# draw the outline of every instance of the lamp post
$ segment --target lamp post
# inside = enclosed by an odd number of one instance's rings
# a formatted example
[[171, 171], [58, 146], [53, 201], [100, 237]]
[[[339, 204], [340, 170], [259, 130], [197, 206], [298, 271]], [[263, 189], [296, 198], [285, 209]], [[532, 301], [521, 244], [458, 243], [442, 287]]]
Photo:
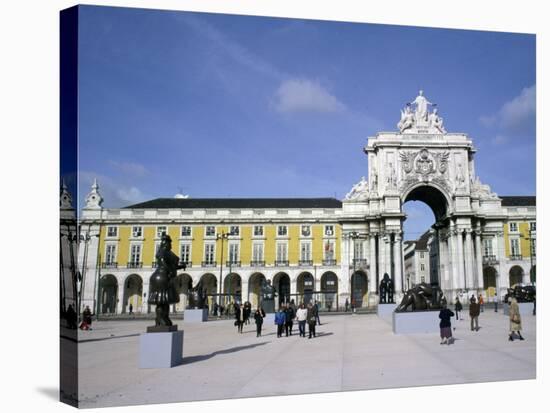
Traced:
[[224, 240], [228, 239], [229, 234], [222, 231], [221, 234], [217, 234], [216, 236], [216, 240], [221, 240], [221, 246], [220, 267], [220, 284], [219, 293], [218, 306], [222, 305], [221, 304], [221, 300], [223, 288], [223, 246]]

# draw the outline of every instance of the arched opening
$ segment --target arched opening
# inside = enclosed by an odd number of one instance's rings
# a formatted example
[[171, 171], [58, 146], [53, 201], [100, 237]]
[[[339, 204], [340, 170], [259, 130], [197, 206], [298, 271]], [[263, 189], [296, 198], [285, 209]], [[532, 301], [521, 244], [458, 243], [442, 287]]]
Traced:
[[224, 284], [224, 294], [228, 294], [225, 297], [225, 301], [224, 305], [231, 303], [242, 303], [242, 293], [241, 289], [242, 281], [240, 275], [236, 273], [230, 273], [225, 277]]
[[338, 279], [335, 273], [331, 272], [325, 272], [321, 277], [321, 308], [330, 311], [338, 308]]
[[118, 289], [118, 284], [117, 280], [115, 276], [111, 274], [107, 274], [102, 276], [99, 283], [100, 305], [100, 313], [105, 314], [115, 314], [116, 312], [117, 299]]
[[174, 305], [173, 311], [180, 312], [184, 311], [188, 305], [188, 292], [190, 287], [192, 287], [192, 279], [190, 275], [186, 273], [181, 273], [183, 274], [178, 274], [175, 280], [175, 287], [180, 299], [179, 302]]
[[366, 307], [368, 303], [368, 282], [367, 275], [362, 271], [356, 271], [351, 278], [352, 298], [351, 303], [355, 308], [359, 308]]
[[509, 274], [509, 281], [510, 287], [513, 287], [518, 284], [521, 284], [523, 279], [524, 272], [521, 266], [515, 265], [510, 269]]
[[[450, 270], [444, 268], [440, 261], [439, 248], [439, 230], [448, 224], [447, 218], [449, 201], [441, 190], [433, 186], [424, 184], [415, 187], [406, 194], [403, 199], [403, 211], [406, 217], [403, 223], [403, 238], [404, 242], [403, 261], [403, 271], [405, 275], [402, 281], [404, 289], [411, 288], [415, 285], [423, 282], [440, 285], [443, 271]], [[393, 266], [390, 274], [395, 281]], [[393, 257], [391, 263], [395, 262]]]
[[142, 302], [143, 292], [143, 282], [141, 277], [136, 274], [132, 274], [127, 277], [124, 286], [124, 296], [123, 300], [122, 313], [130, 313], [130, 305], [131, 307], [132, 313], [141, 313]]
[[249, 280], [249, 301], [251, 302], [252, 308], [256, 308], [260, 305], [261, 289], [264, 282], [266, 282], [266, 277], [261, 273], [254, 273]]
[[491, 267], [485, 267], [483, 270], [483, 288], [486, 292], [486, 297], [494, 297], [497, 287], [496, 282], [497, 274], [495, 268]]
[[273, 280], [273, 285], [275, 288], [278, 295], [278, 299], [276, 299], [277, 309], [280, 304], [290, 302], [290, 277], [285, 273], [280, 273], [276, 274]]
[[200, 281], [202, 281], [203, 288], [206, 290], [207, 298], [207, 303], [209, 310], [212, 310], [215, 302], [217, 302], [218, 292], [217, 280], [216, 276], [211, 273], [206, 273], [201, 277]]
[[312, 302], [313, 298], [314, 286], [315, 288], [314, 278], [312, 274], [308, 272], [303, 272], [297, 276], [297, 284], [298, 302], [302, 302], [307, 305], [308, 303]]

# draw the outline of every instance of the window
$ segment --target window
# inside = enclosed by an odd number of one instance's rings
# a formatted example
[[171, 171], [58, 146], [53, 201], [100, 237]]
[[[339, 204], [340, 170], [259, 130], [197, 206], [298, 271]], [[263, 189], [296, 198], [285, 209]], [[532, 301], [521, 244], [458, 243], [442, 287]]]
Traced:
[[511, 242], [511, 255], [515, 256], [519, 256], [520, 254], [520, 252], [519, 239], [515, 238], [510, 240]]
[[258, 226], [254, 226], [254, 236], [263, 236], [264, 234], [264, 230], [263, 226], [262, 226], [256, 225]]
[[532, 238], [531, 237], [530, 253], [532, 257], [536, 256], [536, 239]]
[[239, 244], [235, 243], [231, 243], [230, 245], [229, 243], [229, 261], [232, 263], [237, 263], [239, 260]]
[[230, 226], [229, 233], [229, 235], [234, 236], [238, 236], [240, 233], [240, 227], [238, 226]]
[[140, 226], [133, 226], [132, 229], [132, 237], [137, 238], [142, 237], [142, 227]]
[[420, 252], [420, 258], [423, 259], [424, 257], [424, 252]]
[[517, 223], [515, 222], [510, 222], [509, 224], [509, 228], [510, 232], [517, 232], [518, 230]]
[[325, 257], [326, 260], [330, 260], [334, 259], [334, 242], [332, 241], [328, 241], [328, 239], [325, 243], [324, 251]]
[[493, 244], [492, 239], [484, 239], [483, 242], [483, 255], [486, 256], [492, 256], [493, 254]]
[[536, 222], [530, 222], [530, 231], [536, 231]]
[[288, 254], [287, 253], [287, 243], [281, 242], [277, 243], [276, 260], [279, 261], [287, 261]]
[[425, 276], [421, 276], [420, 279], [421, 279], [421, 283], [424, 283], [425, 281]]
[[214, 236], [216, 235], [216, 231], [215, 226], [206, 226], [205, 231], [205, 235], [208, 236]]
[[286, 236], [288, 232], [287, 226], [281, 225], [277, 227], [277, 235], [280, 236]]
[[112, 264], [116, 262], [116, 245], [112, 244], [108, 244], [107, 246], [106, 244], [105, 263], [108, 264]]
[[421, 271], [425, 271], [425, 265], [424, 264], [420, 264], [420, 269]]
[[130, 259], [130, 263], [135, 264], [140, 263], [141, 259], [141, 245], [137, 244], [132, 244], [134, 245], [131, 245]]
[[191, 226], [182, 226], [181, 229], [181, 235], [182, 237], [186, 237], [191, 236]]
[[363, 243], [360, 241], [354, 241], [354, 259], [362, 259], [364, 258], [363, 253]]
[[158, 238], [162, 238], [162, 235], [167, 233], [167, 227], [165, 226], [158, 226], [157, 228], [156, 237]]
[[263, 261], [263, 255], [264, 257], [263, 251], [264, 251], [263, 247], [263, 243], [259, 242], [257, 242], [253, 244], [253, 256], [252, 260], [257, 262], [259, 261]]
[[325, 228], [325, 236], [333, 236], [334, 234], [334, 226], [332, 225], [326, 225]]
[[187, 263], [191, 262], [191, 244], [183, 243], [185, 244], [181, 244], [180, 251], [180, 261], [183, 263]]
[[301, 232], [302, 236], [307, 237], [309, 237], [311, 234], [311, 227], [308, 225], [302, 225], [301, 230]]
[[215, 244], [211, 243], [207, 243], [209, 244], [205, 244], [205, 260], [204, 258], [205, 263], [210, 264], [214, 263], [214, 256]]
[[107, 236], [110, 237], [116, 237], [118, 234], [118, 227], [114, 226], [108, 226], [107, 229]]
[[311, 259], [311, 243], [309, 242], [303, 242], [301, 243], [300, 254], [300, 259], [303, 261], [310, 261]]

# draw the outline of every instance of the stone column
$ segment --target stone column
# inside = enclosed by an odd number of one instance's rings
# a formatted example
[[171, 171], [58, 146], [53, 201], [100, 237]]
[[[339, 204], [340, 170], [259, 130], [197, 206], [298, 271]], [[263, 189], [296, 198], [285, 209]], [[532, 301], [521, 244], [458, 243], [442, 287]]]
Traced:
[[241, 296], [242, 302], [250, 301], [249, 298], [249, 280], [242, 277], [241, 280]]
[[472, 229], [466, 229], [465, 242], [465, 261], [466, 283], [466, 288], [471, 289], [475, 288], [474, 281], [473, 251], [472, 234]]
[[449, 240], [450, 246], [449, 259], [450, 257], [449, 265], [449, 269], [451, 272], [452, 278], [452, 282], [450, 288], [452, 290], [457, 290], [459, 287], [459, 275], [458, 264], [457, 243], [455, 225], [451, 223], [448, 240]]
[[483, 267], [482, 258], [481, 235], [481, 231], [476, 229], [475, 234], [475, 238], [476, 260], [476, 274], [477, 272], [476, 288], [483, 288]]
[[376, 235], [370, 235], [369, 238], [369, 292], [375, 294], [377, 289], [376, 280]]
[[117, 297], [116, 310], [116, 314], [121, 314], [123, 309], [123, 304], [125, 288], [126, 288], [123, 278], [119, 278], [117, 277], [118, 284]]
[[401, 234], [395, 234], [395, 238], [393, 246], [394, 248], [394, 257], [395, 279], [395, 291], [397, 294], [401, 294], [403, 290], [403, 278], [401, 260], [401, 253], [402, 249]]
[[499, 290], [498, 292], [499, 298], [503, 298], [506, 291], [510, 286], [509, 279], [509, 274], [505, 271], [506, 267], [505, 263], [506, 259], [504, 241], [503, 232], [496, 233], [497, 241], [497, 258], [499, 262], [498, 268], [498, 272], [497, 283]]
[[384, 268], [384, 272], [389, 274], [391, 278], [391, 247], [392, 249], [391, 233], [386, 233], [385, 238], [384, 236], [385, 247]]
[[457, 287], [462, 289], [466, 288], [465, 281], [464, 257], [464, 246], [463, 241], [462, 230], [458, 229], [456, 237], [457, 247], [457, 256], [458, 278], [458, 283]]
[[386, 247], [385, 236], [381, 233], [379, 233], [378, 236], [378, 254], [379, 274], [379, 278], [382, 279], [385, 269], [385, 251]]

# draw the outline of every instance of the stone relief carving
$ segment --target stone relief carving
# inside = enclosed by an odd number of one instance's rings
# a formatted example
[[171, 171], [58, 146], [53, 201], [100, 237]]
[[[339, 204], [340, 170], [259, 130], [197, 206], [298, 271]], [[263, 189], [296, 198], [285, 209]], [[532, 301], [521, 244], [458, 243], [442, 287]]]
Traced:
[[[445, 134], [447, 133], [443, 125], [443, 119], [439, 114], [435, 103], [429, 102], [423, 94], [421, 89], [418, 96], [413, 101], [406, 104], [405, 108], [401, 110], [401, 119], [396, 125], [401, 134], [405, 132], [410, 133]], [[433, 106], [432, 112], [429, 112], [428, 107]]]
[[363, 176], [359, 182], [354, 185], [350, 191], [346, 195], [345, 200], [364, 200], [368, 198], [369, 194], [369, 183], [364, 176]]
[[402, 191], [411, 186], [419, 182], [433, 182], [449, 191], [449, 184], [447, 175], [449, 160], [449, 151], [432, 153], [425, 148], [419, 151], [403, 151], [399, 153], [402, 169], [405, 174], [400, 186]]
[[497, 194], [492, 191], [489, 185], [481, 183], [480, 179], [476, 175], [476, 178], [472, 182], [472, 186], [471, 191], [473, 196], [478, 197], [481, 199], [498, 199]]
[[389, 163], [388, 171], [387, 176], [387, 184], [386, 188], [392, 189], [396, 188], [397, 184], [397, 181], [395, 169], [393, 165], [393, 163]]
[[413, 169], [413, 161], [418, 152], [406, 151], [404, 151], [399, 153], [400, 158], [403, 170], [405, 174], [409, 174]]
[[410, 104], [407, 104], [404, 110], [401, 110], [401, 117], [400, 121], [397, 125], [398, 128], [401, 133], [406, 130], [410, 128], [414, 125], [415, 118], [413, 113], [411, 110]]
[[429, 122], [430, 126], [436, 129], [440, 132], [444, 134], [447, 132], [443, 126], [443, 118], [442, 118], [438, 115], [438, 111], [435, 107], [432, 112], [429, 116]]
[[464, 189], [465, 187], [465, 178], [463, 172], [463, 168], [462, 163], [459, 163], [457, 166], [457, 171], [455, 180], [457, 189]]
[[377, 192], [378, 178], [376, 170], [373, 165], [373, 167], [371, 169], [370, 179], [371, 185], [371, 192], [375, 193]]
[[431, 174], [435, 172], [434, 158], [432, 154], [426, 149], [422, 149], [419, 154], [416, 158], [415, 163], [415, 172], [422, 175], [426, 175]]

